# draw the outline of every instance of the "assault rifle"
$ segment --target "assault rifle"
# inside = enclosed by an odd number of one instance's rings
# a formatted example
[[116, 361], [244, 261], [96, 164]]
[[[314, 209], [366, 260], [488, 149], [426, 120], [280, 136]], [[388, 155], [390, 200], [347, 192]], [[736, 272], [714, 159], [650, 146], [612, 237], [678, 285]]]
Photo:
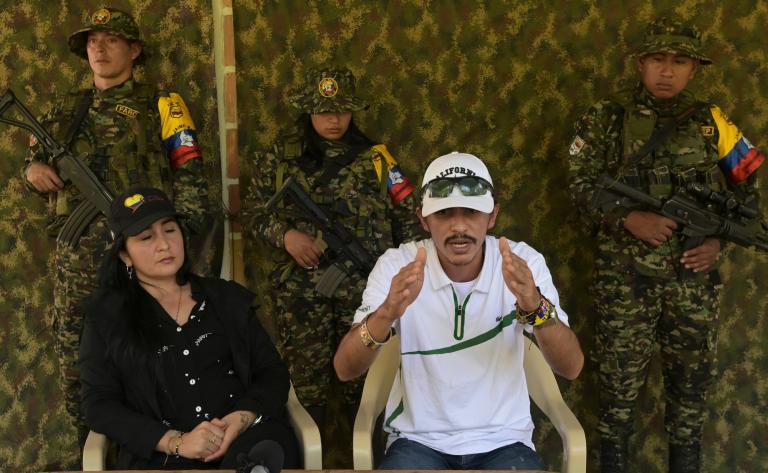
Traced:
[[269, 200], [266, 204], [267, 209], [275, 211], [276, 204], [288, 194], [303, 212], [299, 215], [313, 222], [322, 235], [322, 239], [327, 246], [325, 254], [333, 262], [324, 273], [315, 288], [320, 294], [326, 297], [331, 297], [341, 283], [356, 272], [366, 275], [370, 272], [375, 263], [373, 256], [367, 251], [353, 233], [341, 225], [335, 223], [309, 196], [293, 178], [289, 177], [282, 186]]
[[677, 192], [667, 199], [657, 199], [617, 180], [607, 175], [603, 175], [598, 178], [597, 184], [600, 189], [596, 199], [596, 206], [604, 211], [608, 211], [617, 207], [648, 208], [655, 212], [676, 222], [680, 233], [685, 236], [684, 248], [689, 249], [700, 245], [706, 237], [717, 237], [745, 247], [754, 247], [763, 251], [768, 251], [768, 230], [764, 224], [757, 221], [758, 211], [745, 205], [730, 195], [718, 193], [700, 184], [690, 184], [685, 188], [685, 192]]
[[[110, 192], [83, 161], [85, 154], [78, 156], [74, 155], [58, 143], [36, 119], [21, 101], [17, 99], [11, 90], [7, 90], [0, 98], [0, 123], [4, 123], [24, 129], [33, 134], [46, 152], [51, 157], [51, 161], [58, 174], [63, 180], [71, 182], [79, 191], [84, 198], [66, 220], [57, 237], [59, 243], [75, 247], [88, 224], [96, 217], [99, 212], [108, 215], [110, 206], [113, 198]], [[4, 116], [5, 112], [15, 106], [23, 117], [23, 121], [8, 118]]]

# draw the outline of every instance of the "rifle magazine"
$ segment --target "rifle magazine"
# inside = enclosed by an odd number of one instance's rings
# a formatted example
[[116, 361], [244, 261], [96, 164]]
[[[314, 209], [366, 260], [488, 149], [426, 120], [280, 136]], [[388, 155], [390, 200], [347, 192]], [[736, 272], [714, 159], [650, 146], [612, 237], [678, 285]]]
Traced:
[[335, 263], [327, 268], [315, 287], [316, 291], [325, 297], [332, 297], [338, 287], [349, 275]]
[[58, 244], [69, 246], [73, 248], [77, 247], [80, 238], [89, 224], [96, 218], [100, 211], [88, 200], [83, 200], [68, 217], [62, 227], [56, 239]]

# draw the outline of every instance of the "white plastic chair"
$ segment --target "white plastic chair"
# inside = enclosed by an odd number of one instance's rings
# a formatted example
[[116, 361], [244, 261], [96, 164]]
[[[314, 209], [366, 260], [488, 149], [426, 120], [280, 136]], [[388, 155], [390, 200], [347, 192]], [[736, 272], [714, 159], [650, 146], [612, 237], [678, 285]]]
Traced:
[[[575, 416], [563, 400], [554, 374], [539, 349], [531, 340], [526, 338], [525, 342], [524, 369], [530, 398], [551, 421], [561, 437], [563, 448], [562, 473], [586, 473], [587, 448], [584, 430]], [[372, 437], [377, 419], [385, 407], [392, 384], [400, 363], [400, 343], [399, 336], [394, 336], [392, 340], [384, 346], [367, 374], [353, 432], [353, 462], [355, 470], [373, 470], [373, 454]]]
[[[291, 425], [296, 435], [304, 463], [304, 470], [322, 470], [322, 453], [320, 433], [317, 426], [309, 414], [300, 403], [295, 393], [293, 386], [291, 386], [286, 407]], [[105, 471], [105, 460], [109, 441], [105, 435], [91, 431], [88, 436], [83, 451], [83, 471]]]

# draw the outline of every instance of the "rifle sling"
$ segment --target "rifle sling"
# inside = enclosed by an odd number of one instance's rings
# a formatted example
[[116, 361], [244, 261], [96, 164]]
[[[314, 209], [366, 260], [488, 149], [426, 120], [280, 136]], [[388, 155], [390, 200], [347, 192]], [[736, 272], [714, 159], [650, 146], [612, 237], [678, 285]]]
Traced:
[[72, 121], [62, 144], [65, 149], [69, 149], [76, 134], [85, 117], [92, 102], [93, 94], [93, 90], [87, 90], [81, 97], [78, 103], [72, 118]]

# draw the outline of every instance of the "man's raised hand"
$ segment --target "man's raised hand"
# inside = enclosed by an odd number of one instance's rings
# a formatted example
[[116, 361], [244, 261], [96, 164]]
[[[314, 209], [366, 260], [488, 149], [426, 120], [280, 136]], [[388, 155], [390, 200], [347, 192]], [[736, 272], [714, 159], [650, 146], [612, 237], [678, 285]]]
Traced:
[[405, 266], [393, 277], [389, 292], [387, 297], [381, 308], [381, 315], [393, 322], [401, 317], [409, 305], [416, 299], [420, 292], [424, 281], [424, 274], [426, 259], [426, 248], [420, 247], [417, 251], [414, 260]]
[[501, 237], [499, 241], [499, 246], [502, 259], [502, 272], [505, 283], [517, 300], [518, 306], [525, 311], [531, 311], [536, 309], [540, 305], [541, 297], [537, 288], [531, 272], [525, 260], [514, 254], [510, 248], [509, 243], [506, 237]]

